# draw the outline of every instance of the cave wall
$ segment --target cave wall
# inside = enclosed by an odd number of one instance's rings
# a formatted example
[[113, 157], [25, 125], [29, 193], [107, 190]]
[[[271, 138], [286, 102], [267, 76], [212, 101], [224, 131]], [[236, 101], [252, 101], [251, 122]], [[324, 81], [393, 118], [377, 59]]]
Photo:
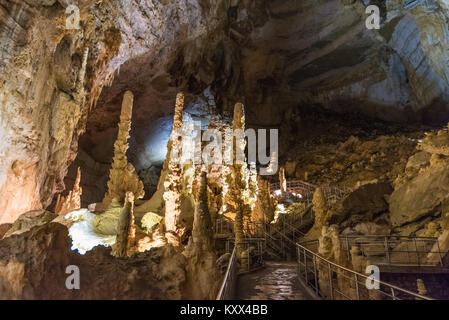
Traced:
[[[235, 102], [242, 101], [247, 107], [248, 126], [278, 126], [291, 118], [292, 112], [298, 105], [319, 105], [341, 112], [361, 111], [372, 116], [392, 121], [440, 121], [448, 119], [448, 45], [447, 22], [449, 6], [447, 0], [421, 1], [412, 8], [404, 8], [401, 1], [390, 1], [382, 8], [382, 25], [379, 31], [365, 29], [365, 6], [372, 1], [313, 0], [297, 1], [227, 0], [139, 1], [131, 0], [103, 1], [75, 0], [80, 9], [81, 30], [67, 30], [64, 26], [66, 1], [46, 0], [9, 1], [0, 0], [0, 40], [2, 44], [0, 68], [0, 92], [1, 110], [0, 189], [1, 223], [13, 221], [21, 212], [49, 206], [55, 193], [62, 192], [68, 167], [77, 156], [79, 136], [86, 130], [81, 147], [95, 163], [107, 163], [108, 146], [113, 140], [119, 112], [119, 102], [124, 91], [130, 89], [134, 92], [136, 104], [130, 158], [133, 163], [142, 163], [140, 170], [149, 170], [146, 151], [158, 122], [170, 116], [176, 92], [182, 90], [191, 95], [191, 101], [196, 101], [209, 87], [219, 113], [230, 113]], [[85, 99], [79, 99], [79, 87], [82, 62], [85, 49], [89, 48], [84, 86]]]
[[[67, 2], [63, 1], [47, 0], [10, 1], [2, 0], [0, 8], [0, 40], [2, 44], [0, 86], [1, 116], [0, 188], [2, 212], [0, 222], [12, 222], [20, 213], [50, 205], [54, 194], [65, 190], [63, 179], [71, 162], [75, 159], [78, 147], [78, 138], [84, 131], [89, 110], [95, 106], [103, 87], [111, 83], [115, 71], [126, 61], [145, 54], [146, 60], [157, 66], [175, 48], [175, 44], [200, 35], [216, 24], [215, 20], [226, 1], [213, 2], [214, 7], [198, 1], [102, 1], [80, 0], [76, 2], [80, 10], [80, 30], [67, 30], [65, 26]], [[74, 97], [84, 51], [88, 47], [89, 51], [84, 89], [86, 97], [78, 102]]]

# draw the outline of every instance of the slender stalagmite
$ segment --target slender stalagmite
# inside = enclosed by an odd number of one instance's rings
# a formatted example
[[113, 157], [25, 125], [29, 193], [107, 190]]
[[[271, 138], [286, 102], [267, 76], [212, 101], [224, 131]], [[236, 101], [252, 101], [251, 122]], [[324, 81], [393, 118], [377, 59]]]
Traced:
[[[242, 148], [239, 150], [244, 150], [244, 146], [245, 142], [244, 137], [237, 137], [234, 135], [234, 144], [235, 148], [233, 151], [233, 166], [231, 166], [232, 177], [234, 181], [230, 185], [229, 193], [234, 203], [235, 215], [234, 231], [235, 235], [235, 243], [238, 256], [241, 257], [244, 250], [244, 242], [243, 222], [245, 210], [245, 204], [242, 197], [242, 191], [247, 187], [243, 179], [242, 172], [243, 164], [237, 162], [237, 152], [238, 148]], [[245, 122], [244, 107], [242, 103], [237, 103], [234, 108], [233, 129], [235, 134], [237, 130], [245, 131]]]
[[111, 202], [113, 198], [117, 198], [122, 204], [123, 202], [127, 191], [133, 192], [133, 193], [136, 198], [142, 198], [144, 195], [143, 184], [140, 180], [132, 164], [128, 162], [127, 155], [129, 134], [131, 127], [131, 122], [133, 102], [133, 96], [132, 92], [128, 91], [124, 95], [121, 112], [118, 135], [114, 145], [114, 153], [113, 162], [110, 170], [110, 174], [108, 184], [108, 191], [103, 201], [103, 205], [107, 207]]
[[[183, 123], [183, 116], [184, 96], [182, 93], [178, 93], [176, 100], [173, 129], [169, 145], [169, 150], [173, 151], [169, 157], [167, 178], [164, 183], [165, 192], [164, 193], [163, 198], [165, 202], [165, 224], [167, 240], [173, 244], [177, 244], [178, 232], [178, 224], [181, 211], [182, 181], [181, 157], [182, 151], [182, 138], [180, 134]], [[175, 157], [172, 155], [178, 155]]]
[[283, 167], [281, 167], [279, 171], [279, 173], [280, 189], [282, 193], [286, 193], [287, 191], [287, 183], [285, 175], [285, 168]]

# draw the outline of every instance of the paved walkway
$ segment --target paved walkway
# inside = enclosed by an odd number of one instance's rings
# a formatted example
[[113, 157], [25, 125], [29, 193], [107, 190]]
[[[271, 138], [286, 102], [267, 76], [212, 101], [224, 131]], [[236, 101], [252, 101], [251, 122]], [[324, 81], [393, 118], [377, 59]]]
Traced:
[[311, 300], [310, 296], [306, 293], [298, 281], [297, 274], [297, 264], [293, 262], [266, 262], [266, 267], [255, 272], [239, 276], [237, 287], [237, 299], [242, 300]]

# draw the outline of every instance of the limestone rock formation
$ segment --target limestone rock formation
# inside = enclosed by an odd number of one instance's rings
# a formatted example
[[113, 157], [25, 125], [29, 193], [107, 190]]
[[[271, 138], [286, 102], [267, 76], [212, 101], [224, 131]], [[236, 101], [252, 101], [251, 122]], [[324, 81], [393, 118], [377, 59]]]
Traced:
[[315, 191], [313, 195], [312, 203], [312, 207], [314, 214], [314, 222], [313, 227], [309, 231], [305, 237], [309, 239], [313, 239], [319, 236], [322, 232], [323, 228], [329, 226], [329, 219], [327, 213], [329, 207], [326, 199], [322, 189], [318, 187]]
[[108, 190], [102, 203], [102, 207], [105, 208], [111, 203], [112, 199], [116, 198], [120, 203], [124, 203], [126, 192], [132, 192], [136, 198], [140, 198], [144, 196], [143, 185], [138, 176], [132, 164], [128, 162], [127, 155], [129, 134], [131, 127], [131, 123], [133, 103], [133, 95], [131, 91], [126, 91], [123, 98], [122, 109], [120, 119], [118, 135], [114, 145], [114, 156], [108, 183]]
[[207, 172], [203, 170], [198, 178], [198, 189], [196, 201], [192, 235], [186, 248], [186, 252], [187, 264], [186, 268], [187, 274], [186, 289], [189, 296], [195, 299], [214, 299], [217, 293], [220, 282], [219, 270], [216, 262], [217, 258], [214, 249], [214, 239], [213, 226], [208, 207], [207, 188]]
[[387, 182], [371, 182], [360, 186], [348, 194], [336, 203], [329, 209], [328, 214], [329, 223], [334, 224], [339, 224], [349, 218], [353, 223], [365, 221], [363, 222], [373, 221], [375, 216], [380, 213], [388, 211], [388, 204], [385, 198], [393, 192], [391, 185]]
[[117, 227], [123, 207], [123, 205], [119, 202], [117, 198], [113, 198], [105, 212], [100, 214], [96, 214], [92, 220], [93, 227], [96, 232], [105, 235], [117, 235], [118, 231]]
[[258, 180], [257, 187], [258, 185], [257, 194], [257, 200], [254, 208], [251, 214], [251, 218], [250, 220], [255, 222], [262, 223], [269, 223], [273, 220], [275, 208], [274, 207], [273, 200], [271, 197], [270, 186], [269, 181], [262, 178], [262, 177], [258, 176]]
[[285, 168], [283, 167], [282, 166], [279, 170], [279, 175], [280, 189], [282, 193], [286, 193], [287, 191], [287, 181], [285, 175]]
[[57, 201], [55, 207], [55, 213], [58, 215], [64, 215], [69, 212], [77, 210], [81, 208], [81, 201], [82, 189], [80, 186], [81, 175], [81, 171], [79, 167], [78, 168], [75, 183], [73, 188], [66, 197], [58, 195]]
[[[0, 299], [7, 299], [114, 299], [181, 299], [183, 295], [183, 286], [185, 282], [185, 257], [169, 246], [161, 248], [154, 248], [144, 253], [138, 253], [131, 258], [118, 260], [110, 254], [111, 248], [98, 247], [84, 255], [80, 255], [70, 249], [71, 243], [66, 227], [60, 224], [50, 223], [32, 229], [26, 232], [0, 240]], [[67, 274], [65, 269], [71, 265], [78, 266], [80, 271], [80, 290], [67, 290], [66, 285]]]
[[430, 132], [418, 145], [418, 149], [422, 150], [430, 154], [436, 154], [445, 156], [449, 156], [449, 132], [445, 130], [441, 130], [436, 133]]
[[53, 220], [56, 216], [51, 212], [44, 210], [32, 210], [34, 211], [27, 212], [19, 216], [6, 233], [5, 232], [4, 238], [14, 235], [23, 233], [28, 231], [35, 227], [43, 225]]
[[[164, 182], [164, 192], [163, 197], [165, 204], [165, 226], [167, 233], [168, 240], [175, 243], [177, 242], [176, 238], [180, 236], [179, 231], [179, 218], [181, 214], [182, 179], [181, 161], [180, 156], [182, 153], [182, 135], [180, 137], [183, 121], [184, 94], [178, 93], [176, 100], [173, 130], [170, 140], [168, 150], [172, 152], [167, 160], [168, 160], [166, 180]], [[174, 154], [178, 155], [176, 159], [172, 158]]]
[[[233, 158], [233, 165], [229, 166], [229, 171], [225, 178], [229, 189], [225, 196], [225, 202], [227, 206], [227, 210], [235, 214], [234, 224], [235, 242], [238, 257], [241, 257], [243, 250], [243, 241], [244, 237], [243, 228], [244, 219], [245, 215], [250, 213], [250, 209], [244, 201], [242, 191], [246, 189], [246, 185], [243, 174], [245, 169], [244, 165], [237, 161], [238, 159], [238, 152], [242, 152], [245, 148], [245, 142], [244, 137], [237, 135], [232, 138], [235, 143], [231, 144], [236, 147], [232, 150]], [[233, 133], [235, 134], [238, 130], [245, 131], [245, 116], [243, 104], [237, 103], [234, 108], [233, 121]]]
[[135, 243], [136, 230], [134, 224], [134, 196], [131, 191], [126, 193], [125, 202], [123, 210], [122, 210], [118, 221], [116, 242], [113, 246], [112, 255], [119, 257], [129, 257], [132, 253], [132, 249]]
[[422, 160], [418, 161], [418, 154], [409, 160], [409, 168], [415, 165], [416, 169], [412, 171], [409, 169], [407, 178], [401, 184], [397, 186], [389, 199], [390, 218], [391, 222], [394, 226], [400, 226], [406, 223], [413, 222], [427, 215], [431, 215], [440, 211], [436, 209], [446, 200], [449, 190], [449, 177], [448, 173], [449, 161], [444, 154], [444, 145], [441, 145], [441, 139], [449, 135], [443, 129], [436, 134], [428, 134], [426, 138], [419, 144], [418, 148], [429, 151], [430, 155], [419, 153]]

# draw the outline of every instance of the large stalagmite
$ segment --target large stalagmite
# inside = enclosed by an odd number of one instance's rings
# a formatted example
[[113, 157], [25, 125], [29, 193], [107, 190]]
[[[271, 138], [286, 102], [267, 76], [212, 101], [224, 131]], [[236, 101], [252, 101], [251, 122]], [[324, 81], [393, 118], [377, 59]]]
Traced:
[[243, 132], [245, 129], [245, 116], [243, 104], [237, 103], [234, 108], [233, 127], [233, 134], [234, 132], [233, 141], [236, 142], [232, 144], [235, 149], [233, 149], [233, 165], [229, 166], [230, 172], [226, 178], [229, 188], [226, 197], [228, 201], [229, 210], [233, 211], [235, 214], [234, 228], [236, 249], [239, 257], [241, 256], [244, 249], [243, 244], [244, 237], [243, 228], [243, 222], [245, 213], [248, 213], [248, 206], [245, 204], [242, 193], [246, 186], [242, 172], [245, 169], [243, 164], [237, 161], [239, 152], [243, 152], [245, 148], [245, 142], [244, 137], [239, 135], [238, 132]]
[[125, 198], [126, 192], [132, 192], [135, 196], [135, 198], [140, 198], [144, 196], [143, 183], [140, 181], [133, 165], [129, 163], [126, 154], [128, 147], [129, 132], [131, 128], [131, 124], [133, 101], [133, 93], [127, 90], [123, 98], [122, 108], [120, 118], [118, 135], [114, 147], [114, 155], [108, 183], [108, 191], [102, 203], [103, 208], [107, 207], [115, 197], [122, 204]]
[[[167, 234], [166, 235], [169, 241], [175, 244], [177, 243], [178, 233], [178, 225], [181, 212], [182, 180], [182, 173], [180, 156], [182, 151], [182, 138], [180, 134], [182, 127], [184, 100], [184, 94], [178, 93], [176, 100], [175, 111], [172, 135], [169, 142], [168, 152], [172, 151], [171, 155], [167, 155], [168, 159], [168, 163], [167, 167], [168, 171], [164, 186], [165, 191], [163, 195], [163, 198], [165, 202], [165, 226]], [[175, 159], [171, 157], [176, 154], [179, 157]]]
[[207, 171], [201, 171], [196, 176], [197, 184], [196, 201], [194, 215], [193, 231], [186, 249], [187, 264], [186, 268], [187, 274], [187, 284], [186, 282], [187, 294], [194, 299], [214, 299], [217, 292], [220, 278], [218, 269], [216, 265], [216, 256], [214, 248], [214, 237], [211, 218], [208, 206], [207, 175]]

